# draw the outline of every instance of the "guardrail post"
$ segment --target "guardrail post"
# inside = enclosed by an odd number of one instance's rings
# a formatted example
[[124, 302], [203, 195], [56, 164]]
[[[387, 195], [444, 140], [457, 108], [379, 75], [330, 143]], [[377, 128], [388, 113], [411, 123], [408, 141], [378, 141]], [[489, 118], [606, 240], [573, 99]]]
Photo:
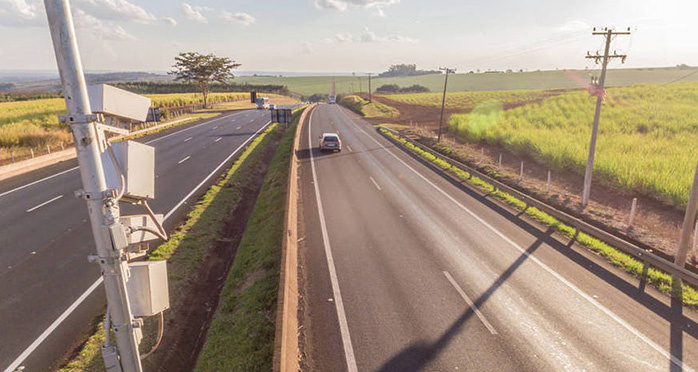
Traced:
[[692, 187], [684, 218], [679, 244], [675, 258], [675, 264], [683, 268], [685, 265], [686, 258], [691, 236], [692, 229], [695, 221], [696, 211], [698, 208], [698, 165], [697, 165]]
[[12, 152], [10, 153], [11, 157], [12, 163], [15, 163], [15, 158], [13, 153]]
[[484, 159], [484, 147], [481, 147], [481, 150], [479, 163], [483, 163]]
[[548, 194], [550, 193], [551, 185], [551, 170], [548, 170], [547, 177], [547, 182], [546, 193]]
[[30, 148], [31, 158], [32, 158], [36, 157], [34, 156], [34, 152], [33, 149]]
[[64, 150], [64, 143], [62, 142], [60, 143], [61, 149], [62, 150]]
[[523, 179], [524, 169], [524, 161], [522, 160], [521, 162], [520, 169], [519, 181], [520, 183]]
[[47, 143], [46, 147], [47, 149], [47, 153], [50, 154], [51, 152], [50, 147]]
[[499, 154], [498, 167], [498, 172], [501, 171], [502, 161], [502, 153]]
[[629, 227], [633, 227], [636, 213], [637, 203], [637, 198], [633, 198], [631, 206], [630, 214], [629, 219], [629, 224], [628, 222]]

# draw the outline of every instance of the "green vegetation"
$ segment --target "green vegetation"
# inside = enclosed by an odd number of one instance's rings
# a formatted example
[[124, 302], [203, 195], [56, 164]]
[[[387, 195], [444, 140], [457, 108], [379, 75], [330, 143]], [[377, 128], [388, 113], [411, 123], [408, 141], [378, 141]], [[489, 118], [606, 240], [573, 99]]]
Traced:
[[272, 371], [272, 365], [275, 330], [275, 319], [281, 260], [281, 250], [287, 188], [288, 170], [298, 118], [296, 118], [283, 137], [272, 160], [261, 191], [258, 197], [252, 214], [248, 222], [233, 265], [227, 279], [203, 349], [202, 349], [195, 371]]
[[[584, 88], [588, 85], [590, 71], [578, 70], [561, 70], [555, 71], [514, 72], [510, 73], [461, 73], [449, 75], [449, 92], [466, 91], [525, 90], [569, 89]], [[696, 69], [665, 68], [654, 69], [609, 69], [606, 82], [606, 86], [626, 86], [635, 84], [666, 83], [682, 78], [686, 81], [698, 81], [698, 74], [688, 75]], [[307, 96], [317, 93], [328, 94], [331, 90], [332, 76], [286, 77], [258, 77], [236, 77], [235, 81], [239, 83], [284, 85], [291, 91]], [[385, 84], [396, 84], [403, 87], [418, 84], [424, 86], [435, 92], [443, 91], [444, 78], [442, 74], [418, 76], [385, 78], [372, 78], [373, 89]], [[335, 77], [337, 94], [349, 94], [368, 91], [368, 76], [339, 76]]]
[[388, 70], [384, 72], [379, 74], [379, 77], [389, 78], [390, 77], [396, 77], [417, 76], [433, 74], [441, 74], [441, 71], [437, 70], [427, 71], [429, 70], [417, 70], [416, 65], [414, 64], [396, 64], [390, 66]]
[[402, 88], [396, 84], [386, 84], [381, 86], [376, 89], [376, 93], [384, 94], [405, 93], [420, 93], [429, 92], [428, 88], [417, 84], [407, 87]]
[[[112, 83], [113, 86], [139, 94], [161, 94], [184, 93], [195, 93], [200, 90], [195, 84], [167, 82], [137, 81], [139, 82], [132, 82]], [[215, 83], [210, 85], [210, 91], [219, 93], [240, 92], [244, 92], [248, 93], [252, 91], [276, 93], [279, 94], [288, 94], [288, 90], [283, 85], [256, 85], [232, 83], [228, 84]], [[2, 99], [2, 94], [0, 94], [0, 102]]]
[[340, 104], [365, 117], [370, 118], [390, 118], [398, 116], [399, 112], [395, 108], [379, 103], [375, 101], [370, 103], [359, 96], [354, 95], [351, 95], [340, 98], [339, 104]]
[[169, 74], [174, 76], [174, 80], [197, 85], [203, 97], [203, 106], [208, 108], [208, 96], [210, 92], [210, 86], [215, 83], [225, 84], [234, 77], [232, 71], [242, 65], [226, 57], [218, 57], [213, 54], [204, 55], [197, 52], [181, 52], [175, 58], [175, 64]]
[[[526, 204], [522, 201], [509, 194], [497, 189], [492, 185], [478, 177], [451, 165], [441, 158], [421, 149], [405, 139], [381, 128], [381, 133], [397, 141], [404, 146], [444, 170], [474, 186], [487, 192], [492, 196], [522, 211], [530, 217], [587, 247], [604, 257], [614, 265], [638, 277], [642, 277], [644, 267], [642, 262], [636, 260], [632, 257], [583, 232], [577, 233], [576, 229], [562, 223], [546, 213], [532, 207], [526, 208]], [[646, 281], [665, 293], [672, 294], [672, 280], [671, 275], [650, 267], [645, 277]], [[682, 293], [673, 293], [673, 295], [681, 296], [684, 304], [694, 307], [698, 307], [698, 291], [684, 283]]]
[[[469, 111], [484, 103], [497, 103], [511, 105], [520, 105], [537, 101], [549, 96], [560, 94], [563, 91], [544, 91], [520, 90], [518, 91], [486, 91], [458, 92], [448, 93], [446, 100], [446, 107], [450, 109], [459, 109], [465, 111]], [[421, 93], [393, 94], [384, 98], [407, 104], [414, 105], [437, 107], [441, 107], [443, 95], [442, 93], [435, 92], [433, 93]]]
[[[186, 220], [174, 233], [169, 236], [169, 240], [155, 249], [147, 259], [152, 260], [168, 260], [168, 282], [171, 306], [176, 304], [186, 285], [195, 279], [202, 261], [206, 253], [215, 243], [230, 213], [239, 202], [243, 191], [268, 145], [273, 141], [273, 135], [278, 126], [274, 124], [250, 143], [226, 173], [212, 186], [187, 215]], [[104, 365], [101, 356], [100, 347], [104, 341], [104, 329], [100, 325], [96, 332], [90, 337], [77, 356], [59, 371], [62, 372], [95, 371], [103, 371]], [[145, 340], [140, 348], [151, 346]], [[146, 326], [152, 323], [152, 319], [146, 319]]]
[[[687, 202], [698, 155], [698, 124], [694, 120], [698, 115], [698, 83], [676, 83], [669, 85], [643, 85], [609, 89], [602, 111], [595, 163], [595, 176], [628, 190], [635, 190], [681, 207]], [[582, 174], [586, 163], [596, 98], [590, 98], [586, 92], [570, 92], [559, 96], [546, 98], [539, 104], [527, 105], [504, 111], [497, 105], [486, 104], [475, 109], [472, 113], [453, 115], [450, 120], [450, 129], [460, 137], [470, 141], [481, 141], [504, 146], [518, 154], [529, 156], [555, 169], [566, 169]]]

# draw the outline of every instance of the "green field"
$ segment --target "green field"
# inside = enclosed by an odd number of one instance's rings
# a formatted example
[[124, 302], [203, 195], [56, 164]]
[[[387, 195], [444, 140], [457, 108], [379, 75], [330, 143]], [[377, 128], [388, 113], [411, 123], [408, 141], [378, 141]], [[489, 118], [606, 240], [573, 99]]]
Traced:
[[400, 113], [394, 108], [375, 101], [370, 102], [356, 95], [349, 95], [344, 97], [340, 100], [339, 104], [343, 105], [367, 118], [388, 118], [397, 117]]
[[[453, 92], [448, 94], [445, 104], [447, 108], [453, 109], [470, 110], [485, 102], [491, 102], [495, 101], [510, 104], [521, 104], [536, 101], [551, 96], [563, 93], [565, 91], [527, 90], [519, 90], [517, 91], [484, 91], [462, 92]], [[383, 96], [385, 98], [407, 104], [434, 107], [441, 107], [442, 103], [442, 93], [409, 93]]]
[[[586, 87], [589, 81], [589, 72], [582, 70], [560, 70], [556, 71], [497, 73], [460, 73], [449, 76], [449, 91], [533, 90], [548, 89], [569, 89]], [[651, 69], [609, 69], [607, 80], [607, 86], [626, 86], [634, 84], [642, 84], [667, 83], [685, 77], [683, 81], [698, 81], [698, 73], [686, 77], [697, 69], [657, 68]], [[331, 88], [332, 76], [313, 76], [311, 77], [236, 77], [235, 81], [239, 83], [264, 84], [278, 84], [285, 85], [293, 92], [305, 95], [310, 95], [315, 93], [330, 94]], [[372, 91], [384, 84], [397, 84], [402, 87], [418, 84], [428, 87], [432, 92], [443, 91], [444, 76], [437, 74], [413, 77], [393, 78], [372, 78]], [[337, 94], [344, 94], [368, 92], [368, 76], [337, 76], [335, 80]], [[593, 72], [598, 76], [598, 69]]]
[[[595, 175], [627, 190], [635, 190], [681, 206], [685, 206], [690, 189], [698, 155], [698, 82], [664, 85], [641, 85], [608, 89], [601, 117], [595, 164]], [[583, 91], [575, 91], [544, 99], [540, 104], [531, 104], [504, 111], [500, 102], [483, 103], [470, 113], [450, 116], [450, 129], [464, 139], [502, 145], [519, 154], [530, 156], [555, 169], [565, 169], [583, 173], [588, 153], [588, 146], [596, 101]]]

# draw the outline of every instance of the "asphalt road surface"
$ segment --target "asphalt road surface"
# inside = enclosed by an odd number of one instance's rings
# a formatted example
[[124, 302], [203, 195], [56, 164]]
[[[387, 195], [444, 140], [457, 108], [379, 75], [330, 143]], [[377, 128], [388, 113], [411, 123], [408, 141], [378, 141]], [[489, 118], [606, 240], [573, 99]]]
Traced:
[[[95, 253], [85, 202], [74, 198], [73, 191], [82, 188], [75, 160], [55, 166], [5, 181], [0, 186], [0, 372], [19, 365], [25, 366], [25, 371], [39, 371], [54, 368], [58, 360], [78, 344], [89, 330], [90, 322], [105, 310], [105, 299], [98, 265], [87, 262], [87, 256]], [[150, 203], [155, 212], [165, 214], [165, 228], [171, 230], [188, 211], [190, 203], [194, 202], [237, 156], [248, 142], [269, 123], [269, 111], [247, 110], [183, 126], [138, 139], [156, 148], [156, 199]], [[132, 214], [125, 207], [121, 214]], [[138, 214], [144, 213], [137, 209], [130, 209]]]
[[[310, 124], [304, 128], [301, 149], [301, 261], [305, 279], [305, 348], [312, 371], [545, 371], [688, 371], [698, 368], [698, 328], [696, 313], [680, 306], [651, 288], [642, 288], [640, 283], [595, 255], [462, 184], [444, 176], [379, 135], [371, 125], [337, 105], [321, 105], [312, 113]], [[321, 153], [317, 148], [322, 132], [338, 132], [344, 144], [341, 153]]]

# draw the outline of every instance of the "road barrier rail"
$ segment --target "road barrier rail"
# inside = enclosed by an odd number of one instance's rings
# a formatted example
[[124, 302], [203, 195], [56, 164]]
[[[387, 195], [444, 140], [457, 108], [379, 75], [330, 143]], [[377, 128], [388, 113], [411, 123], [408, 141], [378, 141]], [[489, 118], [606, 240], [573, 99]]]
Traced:
[[[379, 127], [378, 131], [382, 136], [381, 129], [407, 141], [413, 145], [453, 166], [481, 179], [490, 184], [497, 190], [507, 193], [525, 203], [527, 208], [533, 207], [555, 218], [562, 223], [574, 228], [578, 232], [583, 232], [609, 245], [647, 265], [651, 266], [682, 280], [693, 287], [698, 289], [698, 275], [684, 267], [679, 266], [664, 258], [652, 253], [652, 249], [642, 248], [615, 235], [588, 223], [518, 190], [475, 169], [434, 150], [427, 146], [388, 128]], [[384, 135], [390, 141], [397, 144], [392, 138]]]

